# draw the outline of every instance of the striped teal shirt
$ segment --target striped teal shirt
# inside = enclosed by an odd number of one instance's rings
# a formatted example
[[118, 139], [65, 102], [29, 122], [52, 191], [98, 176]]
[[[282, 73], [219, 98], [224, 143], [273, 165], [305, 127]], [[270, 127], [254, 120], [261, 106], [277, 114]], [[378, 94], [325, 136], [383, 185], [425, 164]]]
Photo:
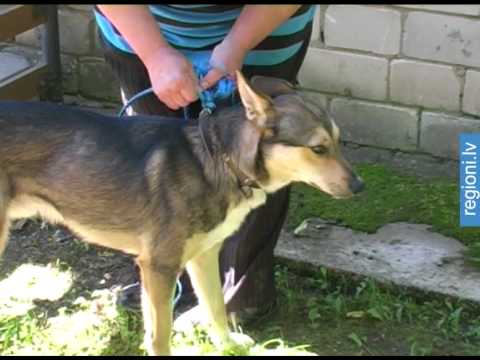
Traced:
[[[243, 5], [210, 5], [199, 4], [195, 5], [148, 5], [158, 24], [165, 39], [174, 47], [181, 51], [187, 56], [191, 52], [211, 50], [227, 35], [242, 9]], [[316, 5], [302, 5], [294, 15], [276, 29], [262, 42], [245, 57], [244, 65], [265, 66], [271, 66], [279, 64], [293, 57], [300, 49], [306, 37], [307, 27], [312, 21]], [[134, 53], [132, 49], [127, 42], [99, 9], [95, 6], [95, 18], [100, 31], [104, 38], [117, 49], [129, 53]]]

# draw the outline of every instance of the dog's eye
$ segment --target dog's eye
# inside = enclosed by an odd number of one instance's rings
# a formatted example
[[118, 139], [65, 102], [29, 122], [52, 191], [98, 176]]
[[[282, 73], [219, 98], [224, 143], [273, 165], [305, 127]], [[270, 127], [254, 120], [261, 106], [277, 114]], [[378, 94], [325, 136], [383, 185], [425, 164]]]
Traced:
[[311, 148], [312, 150], [313, 151], [318, 154], [326, 154], [328, 150], [326, 146], [320, 145], [319, 146], [315, 146]]

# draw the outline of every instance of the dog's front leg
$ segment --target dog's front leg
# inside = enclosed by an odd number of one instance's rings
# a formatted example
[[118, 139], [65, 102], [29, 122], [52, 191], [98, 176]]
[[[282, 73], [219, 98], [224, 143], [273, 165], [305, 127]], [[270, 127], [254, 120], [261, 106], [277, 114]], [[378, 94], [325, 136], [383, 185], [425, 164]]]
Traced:
[[167, 270], [162, 271], [149, 260], [138, 259], [137, 262], [140, 268], [142, 287], [142, 307], [145, 330], [145, 337], [144, 342], [149, 355], [170, 355], [170, 342], [171, 336], [173, 311], [172, 300], [176, 276], [175, 272]]
[[194, 258], [187, 262], [186, 267], [193, 287], [198, 298], [201, 309], [205, 312], [206, 317], [212, 328], [212, 340], [218, 345], [222, 343], [224, 344], [229, 342], [229, 330], [225, 304], [221, 285], [219, 267], [219, 252], [222, 244], [220, 243], [198, 255]]
[[11, 188], [6, 175], [0, 170], [0, 258], [7, 245], [8, 236], [9, 220], [7, 217], [7, 212], [8, 204], [10, 197], [10, 188]]

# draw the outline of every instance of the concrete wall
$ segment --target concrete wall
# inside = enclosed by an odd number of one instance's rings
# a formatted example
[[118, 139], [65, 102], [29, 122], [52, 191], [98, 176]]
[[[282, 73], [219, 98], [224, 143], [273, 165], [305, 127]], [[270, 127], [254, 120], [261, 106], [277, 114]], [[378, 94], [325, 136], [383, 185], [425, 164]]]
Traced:
[[317, 97], [324, 97], [330, 110], [343, 130], [345, 139], [362, 145], [426, 153], [442, 158], [457, 159], [457, 133], [480, 130], [480, 5], [321, 5], [316, 17], [315, 32], [300, 78], [302, 85], [317, 92]]
[[[313, 91], [309, 95], [328, 107], [342, 129], [344, 139], [353, 144], [384, 150], [427, 154], [442, 159], [457, 159], [457, 134], [461, 131], [480, 131], [480, 5], [320, 5], [315, 20], [312, 42], [300, 75], [301, 85]], [[91, 5], [61, 5], [59, 12], [65, 92], [69, 94], [77, 94], [98, 100], [119, 101], [118, 85], [100, 54]], [[38, 29], [22, 34], [15, 39], [18, 44], [38, 47]]]

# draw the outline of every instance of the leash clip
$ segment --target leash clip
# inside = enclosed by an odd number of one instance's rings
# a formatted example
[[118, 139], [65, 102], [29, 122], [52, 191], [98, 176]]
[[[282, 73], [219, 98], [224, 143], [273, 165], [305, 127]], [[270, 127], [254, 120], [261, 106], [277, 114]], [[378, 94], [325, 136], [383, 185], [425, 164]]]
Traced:
[[212, 115], [213, 111], [210, 107], [203, 107], [199, 114], [199, 118], [207, 118]]

